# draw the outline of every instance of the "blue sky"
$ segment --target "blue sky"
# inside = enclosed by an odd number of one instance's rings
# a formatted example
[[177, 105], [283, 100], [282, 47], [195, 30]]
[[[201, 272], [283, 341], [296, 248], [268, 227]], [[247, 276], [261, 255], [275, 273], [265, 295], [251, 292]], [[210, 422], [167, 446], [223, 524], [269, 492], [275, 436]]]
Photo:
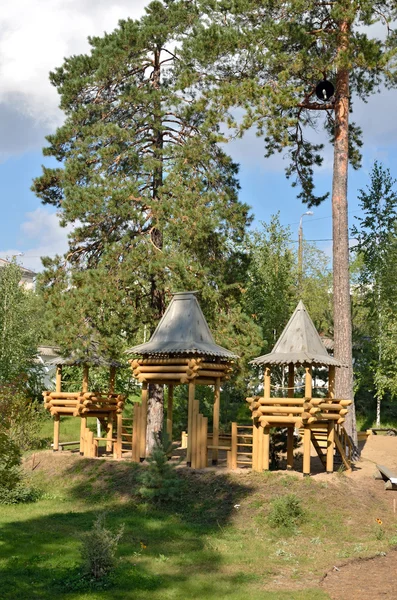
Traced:
[[[67, 246], [65, 231], [59, 228], [56, 214], [51, 207], [43, 206], [30, 190], [33, 178], [41, 173], [41, 163], [49, 164], [40, 151], [45, 144], [45, 136], [53, 131], [62, 121], [62, 115], [57, 108], [58, 99], [48, 80], [48, 72], [62, 63], [63, 57], [87, 50], [87, 35], [100, 34], [105, 29], [109, 31], [115, 27], [119, 18], [140, 16], [146, 0], [120, 0], [110, 3], [104, 0], [15, 0], [13, 4], [4, 9], [0, 18], [0, 79], [2, 83], [0, 94], [0, 204], [2, 218], [0, 222], [0, 258], [24, 251], [24, 256], [19, 259], [24, 266], [36, 270], [40, 268], [40, 255], [51, 255], [64, 252]], [[271, 214], [280, 211], [281, 223], [290, 225], [296, 240], [299, 218], [307, 209], [296, 197], [296, 192], [284, 176], [284, 162], [280, 156], [267, 160], [263, 159], [263, 142], [250, 131], [243, 139], [229, 144], [227, 149], [240, 166], [241, 199], [252, 206], [256, 226], [270, 218]], [[357, 190], [367, 185], [373, 160], [380, 160], [397, 177], [397, 122], [394, 116], [397, 97], [397, 92], [383, 91], [371, 99], [368, 104], [356, 102], [354, 117], [364, 130], [364, 157], [362, 169], [358, 172], [351, 171], [349, 181], [349, 212], [350, 224], [358, 213]], [[332, 225], [330, 199], [317, 208], [313, 208], [314, 216], [304, 218], [304, 234], [307, 239], [320, 240], [317, 245], [330, 255], [331, 249]], [[332, 147], [326, 146], [324, 165], [315, 177], [318, 191], [322, 193], [331, 189], [332, 165]]]

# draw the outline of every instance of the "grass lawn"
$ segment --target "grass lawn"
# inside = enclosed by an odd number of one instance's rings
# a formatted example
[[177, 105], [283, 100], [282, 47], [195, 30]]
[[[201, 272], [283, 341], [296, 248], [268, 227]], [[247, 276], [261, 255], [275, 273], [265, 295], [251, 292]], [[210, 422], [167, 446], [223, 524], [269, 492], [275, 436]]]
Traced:
[[[1, 507], [0, 515], [0, 598], [4, 600], [44, 598], [147, 600], [223, 599], [234, 600], [322, 600], [329, 598], [318, 586], [322, 574], [333, 565], [350, 557], [368, 556], [384, 551], [397, 542], [395, 520], [389, 505], [342, 475], [320, 483], [288, 474], [221, 474], [180, 471], [182, 486], [178, 500], [169, 506], [154, 507], [142, 502], [136, 494], [137, 474], [143, 467], [132, 463], [83, 458], [65, 452], [56, 455], [44, 450], [26, 458], [25, 469], [34, 482], [44, 491], [43, 497], [34, 504]], [[89, 588], [81, 579], [79, 547], [81, 534], [89, 530], [98, 514], [105, 512], [109, 528], [115, 529], [125, 523], [125, 532], [119, 546], [117, 567], [108, 584]], [[305, 521], [290, 533], [268, 525], [267, 517], [271, 501], [275, 496], [293, 492], [300, 499], [306, 515]], [[377, 516], [383, 519], [382, 527], [376, 523]]]

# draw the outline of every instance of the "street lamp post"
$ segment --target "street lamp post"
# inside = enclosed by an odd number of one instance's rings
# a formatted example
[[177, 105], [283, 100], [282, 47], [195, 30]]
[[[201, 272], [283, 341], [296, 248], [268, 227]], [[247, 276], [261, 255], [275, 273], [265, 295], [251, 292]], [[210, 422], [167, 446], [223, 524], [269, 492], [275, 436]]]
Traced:
[[303, 285], [302, 287], [303, 279], [303, 231], [302, 222], [304, 216], [312, 216], [314, 213], [311, 211], [307, 211], [301, 215], [299, 223], [298, 240], [298, 280], [299, 296], [302, 297]]

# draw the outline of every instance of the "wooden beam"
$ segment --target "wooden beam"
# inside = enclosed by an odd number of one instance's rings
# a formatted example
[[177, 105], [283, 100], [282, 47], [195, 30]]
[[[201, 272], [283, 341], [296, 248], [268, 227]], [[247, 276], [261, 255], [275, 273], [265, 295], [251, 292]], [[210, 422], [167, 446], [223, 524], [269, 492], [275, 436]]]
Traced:
[[106, 449], [107, 453], [112, 451], [113, 441], [112, 443], [113, 435], [113, 424], [114, 416], [113, 414], [109, 414], [107, 425], [107, 433], [106, 437], [107, 441], [106, 445]]
[[303, 453], [303, 476], [310, 476], [310, 462], [311, 440], [311, 428], [304, 426]]
[[172, 439], [173, 417], [173, 401], [174, 387], [171, 383], [168, 386], [167, 410], [167, 420], [166, 429], [168, 437], [169, 442], [172, 443]]
[[85, 451], [85, 431], [87, 427], [87, 417], [83, 416], [82, 418], [81, 416], [80, 431], [80, 455], [84, 455]]
[[268, 471], [269, 470], [270, 460], [270, 431], [269, 427], [265, 427], [263, 430], [262, 436], [262, 453], [263, 457], [262, 462], [262, 470]]
[[294, 366], [293, 364], [289, 364], [288, 367], [288, 397], [290, 398], [294, 398], [294, 386], [295, 376], [294, 378], [295, 373]]
[[306, 366], [305, 369], [305, 397], [308, 398], [312, 398], [312, 367], [310, 366]]
[[271, 371], [270, 367], [265, 367], [264, 376], [264, 398], [265, 400], [270, 398], [271, 390]]
[[57, 365], [56, 370], [56, 392], [61, 392], [62, 384], [62, 367], [61, 365]]
[[332, 473], [334, 469], [334, 460], [335, 438], [335, 425], [334, 421], [328, 421], [327, 428], [327, 441], [326, 464], [326, 469], [327, 473]]
[[[215, 383], [214, 397], [213, 414], [213, 445], [218, 447], [219, 443], [219, 431], [220, 409], [220, 378], [216, 378]], [[218, 449], [212, 449], [212, 464], [216, 465], [218, 461]]]
[[329, 398], [334, 398], [335, 394], [335, 366], [329, 366], [329, 373], [328, 392]]
[[233, 470], [237, 469], [237, 424], [236, 422], [232, 422], [232, 426], [231, 431], [232, 435], [231, 442], [231, 469]]
[[187, 458], [187, 465], [191, 467], [192, 455], [192, 449], [193, 427], [193, 415], [195, 395], [195, 385], [194, 381], [190, 381], [188, 387], [188, 429]]
[[287, 431], [287, 470], [293, 470], [294, 458], [293, 452], [294, 448], [294, 427], [290, 426]]
[[142, 384], [141, 401], [141, 407], [140, 414], [141, 420], [139, 428], [139, 457], [142, 462], [146, 458], [146, 441], [147, 419], [147, 414], [148, 392], [148, 386], [146, 382]]
[[55, 414], [54, 417], [54, 432], [53, 447], [53, 451], [58, 451], [59, 449], [59, 442], [60, 422], [60, 418], [59, 414]]

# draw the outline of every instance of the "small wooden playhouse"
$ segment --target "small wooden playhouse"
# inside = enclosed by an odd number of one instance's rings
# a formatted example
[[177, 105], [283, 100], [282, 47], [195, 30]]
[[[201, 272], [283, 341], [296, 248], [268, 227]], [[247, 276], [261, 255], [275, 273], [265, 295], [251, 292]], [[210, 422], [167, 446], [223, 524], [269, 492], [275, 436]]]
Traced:
[[[219, 424], [221, 383], [230, 376], [234, 359], [239, 358], [230, 351], [216, 344], [197, 300], [195, 292], [181, 292], [174, 295], [161, 320], [149, 341], [127, 350], [130, 355], [137, 357], [130, 360], [134, 377], [142, 384], [142, 403], [134, 407], [134, 420], [132, 444], [132, 459], [137, 462], [145, 459], [146, 453], [148, 385], [156, 383], [168, 387], [167, 404], [167, 434], [172, 440], [172, 413], [174, 388], [178, 385], [188, 385], [188, 422], [187, 465], [193, 468], [205, 468], [208, 463], [208, 449], [212, 454], [212, 463], [217, 464], [219, 445]], [[208, 443], [208, 419], [200, 413], [199, 401], [195, 397], [196, 385], [212, 386], [214, 391], [212, 443]]]
[[[303, 436], [303, 475], [310, 475], [311, 445], [313, 445], [326, 471], [333, 472], [335, 451], [339, 454], [346, 469], [351, 469], [352, 446], [343, 425], [349, 407], [353, 402], [349, 399], [338, 399], [334, 398], [335, 370], [344, 366], [328, 353], [302, 301], [300, 301], [271, 353], [254, 359], [251, 364], [263, 367], [264, 375], [263, 396], [246, 398], [252, 412], [253, 424], [253, 437], [252, 468], [256, 471], [269, 470], [269, 449], [271, 429], [276, 427], [287, 428], [287, 468], [292, 469], [294, 464], [294, 431], [299, 430]], [[287, 397], [272, 397], [271, 371], [276, 366], [288, 369], [288, 378]], [[324, 367], [328, 369], [328, 392], [326, 397], [313, 397], [313, 367]], [[296, 372], [299, 368], [304, 370], [304, 398], [295, 397], [295, 386]]]
[[[55, 390], [43, 392], [44, 406], [54, 418], [53, 450], [58, 451], [60, 447], [69, 446], [78, 446], [81, 454], [87, 457], [93, 457], [98, 455], [98, 447], [101, 442], [106, 443], [106, 451], [112, 453], [115, 458], [121, 458], [122, 448], [122, 414], [125, 402], [125, 397], [115, 391], [115, 385], [116, 369], [122, 365], [114, 360], [105, 359], [97, 353], [97, 345], [91, 341], [88, 348], [81, 356], [57, 357], [48, 363], [56, 366], [56, 381]], [[80, 417], [80, 439], [73, 442], [60, 443], [60, 420], [62, 416]], [[66, 392], [62, 391], [62, 376], [63, 366], [78, 366], [82, 368], [82, 381], [80, 390]], [[91, 367], [104, 367], [109, 369], [109, 386], [107, 390], [89, 390], [89, 371]], [[87, 419], [93, 417], [98, 419], [102, 427], [106, 432], [106, 438], [95, 437], [93, 432], [87, 427]]]

